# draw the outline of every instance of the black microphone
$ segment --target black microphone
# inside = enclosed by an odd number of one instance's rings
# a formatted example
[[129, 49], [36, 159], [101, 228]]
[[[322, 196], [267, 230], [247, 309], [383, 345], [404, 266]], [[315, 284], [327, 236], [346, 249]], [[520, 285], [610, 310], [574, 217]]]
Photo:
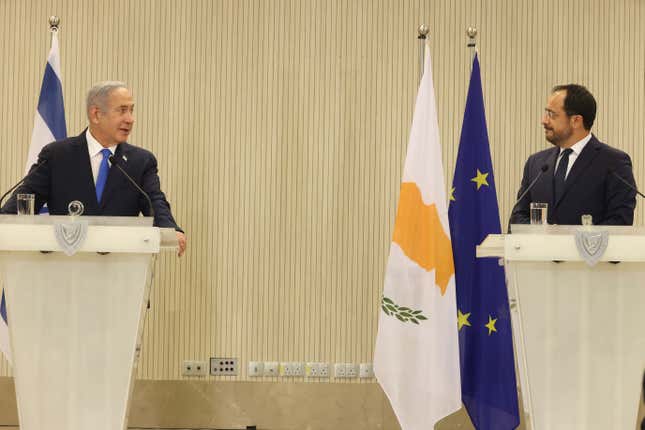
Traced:
[[520, 196], [515, 203], [513, 207], [514, 210], [516, 208], [515, 207], [528, 193], [533, 187], [539, 179], [548, 169], [548, 164], [544, 164], [540, 169], [539, 173]]
[[635, 192], [642, 197], [645, 198], [645, 195], [638, 190], [635, 186], [631, 184], [621, 176], [612, 169], [610, 169], [610, 172], [617, 178]]
[[[534, 186], [541, 177], [548, 169], [549, 165], [545, 163], [541, 166], [540, 171], [516, 201], [512, 208], [511, 213], [511, 217], [516, 207]], [[509, 234], [511, 231], [511, 222], [509, 218], [507, 230]]]
[[154, 218], [154, 209], [151, 200], [149, 196], [136, 182], [118, 163], [118, 159], [113, 155], [108, 158], [111, 165], [117, 167], [142, 195], [146, 198], [149, 205], [151, 215], [150, 216]]
[[4, 193], [0, 199], [0, 208], [2, 207], [2, 203], [7, 196], [9, 195], [18, 187], [30, 176], [34, 173], [42, 166], [48, 161], [46, 159], [42, 159], [41, 161], [36, 164], [30, 170], [20, 181], [13, 186], [5, 193]]

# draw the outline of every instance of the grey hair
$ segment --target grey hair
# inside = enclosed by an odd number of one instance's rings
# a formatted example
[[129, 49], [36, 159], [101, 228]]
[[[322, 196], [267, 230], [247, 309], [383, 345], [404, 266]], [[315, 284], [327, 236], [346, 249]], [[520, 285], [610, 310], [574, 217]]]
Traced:
[[98, 83], [97, 83], [88, 91], [86, 99], [86, 109], [88, 117], [92, 106], [98, 107], [101, 111], [105, 112], [107, 108], [106, 104], [109, 94], [113, 91], [120, 88], [127, 88], [127, 86], [124, 82], [118, 81], [103, 81]]

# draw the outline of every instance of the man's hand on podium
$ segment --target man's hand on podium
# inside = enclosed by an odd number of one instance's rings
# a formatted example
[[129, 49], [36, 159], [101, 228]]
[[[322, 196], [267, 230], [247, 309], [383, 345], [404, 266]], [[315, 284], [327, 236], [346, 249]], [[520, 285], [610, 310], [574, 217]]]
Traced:
[[176, 232], [178, 243], [178, 257], [180, 257], [184, 254], [186, 247], [187, 240], [185, 234], [181, 232], [177, 231]]

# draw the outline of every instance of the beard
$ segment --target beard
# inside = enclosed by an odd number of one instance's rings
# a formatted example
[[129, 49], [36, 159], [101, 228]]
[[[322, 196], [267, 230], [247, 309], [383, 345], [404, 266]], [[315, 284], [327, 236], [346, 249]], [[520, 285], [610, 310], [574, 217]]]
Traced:
[[556, 146], [560, 146], [560, 143], [567, 140], [573, 133], [572, 129], [570, 128], [565, 129], [558, 132], [551, 128], [545, 128], [545, 139], [552, 144]]

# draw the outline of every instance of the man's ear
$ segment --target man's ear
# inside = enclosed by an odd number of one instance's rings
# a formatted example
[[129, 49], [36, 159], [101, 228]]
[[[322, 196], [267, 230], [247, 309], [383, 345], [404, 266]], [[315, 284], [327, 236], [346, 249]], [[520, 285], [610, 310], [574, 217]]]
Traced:
[[91, 106], [89, 109], [89, 119], [91, 123], [96, 124], [98, 123], [99, 119], [100, 109], [96, 106]]
[[573, 115], [571, 119], [572, 119], [572, 126], [577, 129], [584, 129], [584, 121], [582, 116], [580, 115]]

